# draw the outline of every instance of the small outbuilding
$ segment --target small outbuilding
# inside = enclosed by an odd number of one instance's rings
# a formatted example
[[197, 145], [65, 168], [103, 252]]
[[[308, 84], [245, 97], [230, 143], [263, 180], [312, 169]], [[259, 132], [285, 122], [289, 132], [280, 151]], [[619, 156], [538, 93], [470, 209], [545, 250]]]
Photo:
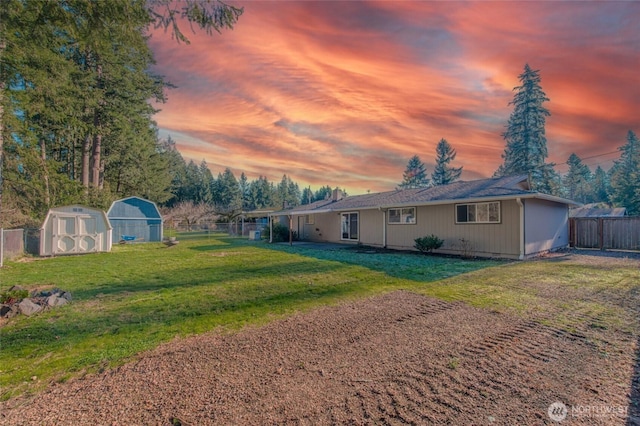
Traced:
[[102, 252], [110, 252], [112, 245], [112, 238], [111, 227], [105, 211], [78, 205], [72, 205], [50, 209], [40, 230], [40, 244], [39, 255], [48, 256]]
[[107, 213], [110, 222], [113, 229], [113, 237], [116, 241], [149, 242], [158, 242], [162, 241], [163, 235], [163, 219], [157, 206], [154, 202], [135, 196], [122, 199], [113, 202]]

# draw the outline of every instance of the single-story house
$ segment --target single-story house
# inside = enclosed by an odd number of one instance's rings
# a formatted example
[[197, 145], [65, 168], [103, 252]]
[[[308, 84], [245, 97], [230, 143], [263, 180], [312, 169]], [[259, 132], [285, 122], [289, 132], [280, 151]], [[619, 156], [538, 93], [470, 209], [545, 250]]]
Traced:
[[569, 242], [568, 227], [569, 207], [581, 205], [567, 199], [531, 191], [527, 175], [468, 181], [459, 181], [446, 185], [426, 188], [408, 189], [343, 197], [337, 189], [329, 199], [271, 213], [271, 223], [278, 220], [296, 230], [299, 239], [307, 241], [356, 244], [402, 250], [414, 250], [415, 238], [433, 234], [444, 240], [444, 245], [436, 252], [469, 256], [523, 259], [556, 249], [567, 247]]

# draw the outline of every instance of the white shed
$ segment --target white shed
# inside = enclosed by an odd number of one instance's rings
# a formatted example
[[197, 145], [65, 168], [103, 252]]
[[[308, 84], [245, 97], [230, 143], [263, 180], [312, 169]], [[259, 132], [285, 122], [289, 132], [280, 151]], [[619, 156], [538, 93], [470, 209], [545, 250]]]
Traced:
[[75, 205], [50, 209], [40, 230], [40, 256], [49, 256], [71, 254], [78, 254], [98, 252], [110, 252], [112, 244], [112, 228], [105, 212], [97, 209]]

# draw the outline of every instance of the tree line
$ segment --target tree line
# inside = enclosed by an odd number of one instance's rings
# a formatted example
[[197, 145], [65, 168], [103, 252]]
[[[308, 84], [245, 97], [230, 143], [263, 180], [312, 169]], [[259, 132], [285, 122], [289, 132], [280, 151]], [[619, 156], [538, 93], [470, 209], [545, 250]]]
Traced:
[[[518, 76], [520, 84], [513, 89], [515, 93], [513, 99], [509, 104], [514, 107], [502, 136], [506, 144], [502, 156], [503, 162], [495, 172], [494, 177], [523, 174], [528, 176], [533, 190], [574, 200], [584, 204], [593, 203], [605, 203], [626, 208], [629, 215], [640, 215], [640, 144], [635, 133], [630, 129], [627, 134], [626, 142], [619, 146], [620, 157], [607, 172], [599, 166], [592, 172], [586, 164], [573, 152], [564, 164], [569, 166], [568, 172], [562, 177], [555, 169], [556, 164], [547, 162], [548, 153], [545, 129], [546, 118], [552, 114], [543, 104], [549, 100], [542, 89], [539, 70], [534, 70], [526, 63], [523, 73]], [[398, 187], [403, 188], [426, 187], [451, 183], [459, 178], [462, 167], [457, 168], [450, 165], [457, 153], [446, 140], [442, 139], [437, 146], [435, 168], [429, 180], [425, 165], [416, 154], [409, 161], [403, 174], [403, 178]]]
[[165, 28], [178, 43], [189, 43], [178, 25], [183, 22], [212, 34], [233, 27], [244, 10], [217, 1], [199, 0], [114, 0], [104, 1], [82, 0], [2, 0], [0, 11], [0, 226], [7, 227], [39, 222], [51, 206], [79, 203], [105, 208], [114, 199], [130, 195], [138, 195], [160, 202], [171, 200], [171, 175], [167, 174], [167, 166], [172, 159], [171, 154], [159, 141], [151, 101], [163, 102], [165, 89], [171, 84], [149, 71], [155, 59], [148, 44], [150, 28]]
[[243, 171], [238, 178], [229, 167], [215, 177], [205, 159], [198, 165], [193, 160], [185, 161], [175, 146], [175, 143], [170, 136], [163, 144], [170, 156], [169, 173], [172, 177], [170, 191], [174, 196], [163, 204], [168, 216], [190, 223], [194, 223], [200, 220], [213, 219], [229, 223], [242, 213], [257, 210], [277, 210], [288, 207], [293, 207], [326, 199], [331, 196], [333, 189], [330, 185], [322, 186], [314, 192], [309, 186], [300, 191], [300, 185], [284, 174], [279, 182], [272, 182], [264, 175], [250, 181]]

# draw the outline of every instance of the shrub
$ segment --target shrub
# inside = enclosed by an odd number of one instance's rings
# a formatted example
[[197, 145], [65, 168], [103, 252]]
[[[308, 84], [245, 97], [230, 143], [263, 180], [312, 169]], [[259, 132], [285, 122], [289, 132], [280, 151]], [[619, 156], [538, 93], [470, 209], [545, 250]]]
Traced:
[[[272, 242], [284, 242], [289, 241], [289, 228], [284, 225], [276, 222], [273, 226], [273, 230]], [[297, 234], [294, 230], [293, 235], [293, 240], [297, 240]]]
[[0, 303], [5, 304], [10, 304], [21, 300], [29, 296], [29, 292], [24, 289], [14, 289], [16, 290], [11, 290], [0, 292]]
[[440, 248], [445, 241], [432, 234], [427, 236], [423, 237], [416, 238], [414, 247], [423, 253], [429, 253], [436, 249]]

